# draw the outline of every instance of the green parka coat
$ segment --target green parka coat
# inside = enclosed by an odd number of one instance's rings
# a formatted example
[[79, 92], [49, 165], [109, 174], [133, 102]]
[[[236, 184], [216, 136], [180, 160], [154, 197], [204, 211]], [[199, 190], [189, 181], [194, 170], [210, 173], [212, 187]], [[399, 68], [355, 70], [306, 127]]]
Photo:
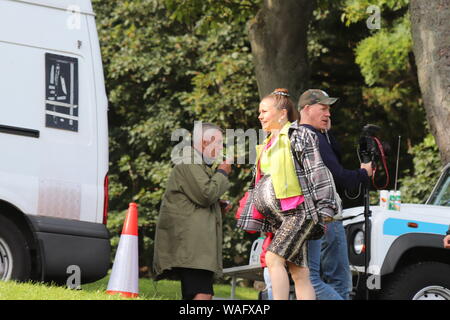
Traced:
[[200, 269], [212, 271], [219, 277], [222, 273], [222, 217], [219, 200], [229, 187], [228, 177], [223, 173], [215, 171], [206, 164], [176, 164], [169, 177], [165, 193], [163, 197], [156, 229], [153, 270], [157, 279], [164, 278], [167, 270], [177, 267]]

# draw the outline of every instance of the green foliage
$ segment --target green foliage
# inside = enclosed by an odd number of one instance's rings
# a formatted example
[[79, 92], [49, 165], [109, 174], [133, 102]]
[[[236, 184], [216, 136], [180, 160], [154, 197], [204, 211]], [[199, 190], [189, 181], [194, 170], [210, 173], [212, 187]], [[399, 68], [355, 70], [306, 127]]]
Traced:
[[[365, 110], [365, 115], [378, 125], [383, 128], [383, 137], [392, 147], [396, 147], [398, 136], [402, 136], [400, 163], [400, 168], [411, 168], [414, 154], [408, 152], [412, 147], [422, 141], [426, 131], [425, 122], [425, 113], [422, 102], [412, 50], [412, 42], [410, 20], [408, 10], [409, 0], [378, 0], [374, 1], [368, 0], [357, 1], [353, 0], [348, 0], [344, 2], [342, 19], [348, 27], [359, 28], [366, 30], [366, 34], [356, 45], [354, 50], [356, 63], [364, 80], [364, 84], [361, 89], [362, 100]], [[367, 28], [366, 22], [370, 15], [366, 10], [371, 4], [380, 8], [381, 28], [372, 30]], [[396, 155], [392, 152], [388, 156], [390, 172], [394, 172]]]
[[255, 15], [263, 0], [228, 0], [224, 1], [208, 0], [163, 0], [171, 19], [185, 24], [189, 27], [201, 33], [206, 33], [212, 29], [220, 29], [224, 23], [232, 25], [243, 25], [254, 15]]
[[345, 0], [343, 8], [343, 12], [341, 16], [342, 21], [348, 26], [351, 24], [359, 22], [368, 19], [369, 13], [368, 15], [367, 9], [371, 6], [375, 6], [379, 7], [381, 15], [386, 12], [398, 11], [405, 8], [409, 4], [409, 0]]
[[256, 83], [253, 73], [253, 67], [249, 44], [242, 29], [242, 25], [235, 26], [222, 24], [220, 28], [210, 30], [205, 37], [199, 36], [198, 49], [202, 54], [197, 61], [197, 70], [191, 72], [193, 91], [180, 93], [180, 101], [182, 105], [199, 119], [216, 123], [224, 128], [246, 128], [257, 125], [257, 110], [259, 101]]
[[409, 54], [412, 49], [412, 41], [410, 29], [409, 15], [405, 15], [397, 20], [393, 28], [383, 28], [369, 37], [361, 41], [356, 48], [356, 62], [360, 67], [367, 85], [372, 86], [375, 84], [390, 86], [393, 82], [397, 87], [402, 85], [399, 83], [404, 79], [405, 73], [410, 72], [409, 59]]
[[403, 178], [399, 180], [401, 186], [402, 196], [402, 201], [410, 203], [424, 203], [429, 196], [440, 174], [442, 164], [439, 157], [439, 152], [434, 137], [430, 134], [428, 134], [423, 141], [423, 142], [411, 148], [410, 152], [413, 157], [414, 169], [412, 170], [405, 170]]

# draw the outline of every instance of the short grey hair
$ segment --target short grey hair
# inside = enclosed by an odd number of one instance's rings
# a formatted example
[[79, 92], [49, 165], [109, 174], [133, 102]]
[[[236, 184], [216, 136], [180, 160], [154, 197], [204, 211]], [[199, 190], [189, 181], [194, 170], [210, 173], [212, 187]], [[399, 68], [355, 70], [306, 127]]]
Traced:
[[194, 141], [198, 141], [199, 142], [203, 140], [205, 136], [205, 132], [206, 134], [208, 132], [207, 136], [210, 136], [210, 133], [218, 131], [219, 132], [223, 135], [224, 133], [222, 129], [217, 125], [209, 122], [206, 122], [196, 121], [194, 125], [193, 134]]
[[224, 133], [222, 129], [218, 125], [211, 123], [207, 122], [203, 123], [202, 121], [202, 133], [204, 134], [206, 131], [211, 130], [215, 130], [219, 131], [223, 134]]

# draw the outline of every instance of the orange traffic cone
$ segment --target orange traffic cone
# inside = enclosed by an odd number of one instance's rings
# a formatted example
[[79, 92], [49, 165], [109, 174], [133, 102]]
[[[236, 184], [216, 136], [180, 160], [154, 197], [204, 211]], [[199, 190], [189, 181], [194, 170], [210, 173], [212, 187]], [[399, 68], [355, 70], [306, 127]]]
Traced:
[[137, 297], [139, 292], [138, 285], [138, 274], [139, 270], [138, 261], [138, 212], [136, 203], [130, 203], [120, 239], [107, 289], [107, 294], [119, 294], [125, 297]]

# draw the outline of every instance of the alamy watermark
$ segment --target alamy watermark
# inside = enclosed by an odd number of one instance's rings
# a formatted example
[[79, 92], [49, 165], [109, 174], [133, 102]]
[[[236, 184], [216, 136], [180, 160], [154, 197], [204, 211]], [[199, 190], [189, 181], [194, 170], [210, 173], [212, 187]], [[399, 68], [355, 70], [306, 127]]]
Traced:
[[[173, 148], [171, 154], [171, 159], [173, 163], [196, 164], [207, 163], [222, 160], [229, 164], [255, 164], [256, 160], [256, 146], [263, 143], [266, 137], [266, 133], [261, 129], [235, 129], [217, 130], [217, 128], [204, 128], [202, 122], [196, 120], [192, 134], [189, 130], [183, 128], [177, 129], [172, 132], [171, 137], [171, 142], [178, 142]], [[203, 150], [203, 159], [198, 153], [192, 152], [195, 150]], [[203, 141], [208, 141], [210, 144], [202, 145]], [[204, 155], [212, 155], [215, 157], [208, 157]]]
[[380, 290], [381, 288], [381, 277], [380, 272], [381, 270], [379, 266], [373, 265], [371, 267], [370, 265], [368, 272], [371, 274], [367, 276], [366, 281], [366, 285], [367, 289], [372, 290]]
[[66, 274], [67, 274], [71, 275], [68, 277], [66, 282], [67, 288], [74, 290], [80, 290], [81, 288], [81, 268], [77, 265], [69, 265], [66, 270]]
[[381, 10], [379, 6], [373, 5], [367, 6], [366, 13], [371, 15], [369, 17], [366, 21], [366, 25], [368, 29], [372, 30], [377, 29], [381, 29]]
[[81, 9], [79, 6], [75, 5], [71, 5], [66, 8], [66, 12], [67, 12], [69, 16], [66, 20], [66, 25], [69, 30], [80, 30], [81, 28]]

